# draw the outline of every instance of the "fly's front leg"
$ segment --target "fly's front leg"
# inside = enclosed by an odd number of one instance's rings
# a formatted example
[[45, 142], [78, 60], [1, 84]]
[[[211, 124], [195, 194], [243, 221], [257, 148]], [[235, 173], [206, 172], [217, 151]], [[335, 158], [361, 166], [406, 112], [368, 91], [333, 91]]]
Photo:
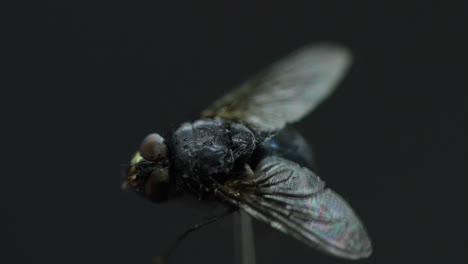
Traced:
[[236, 208], [230, 208], [230, 209], [223, 213], [219, 215], [213, 216], [201, 222], [194, 225], [181, 234], [168, 250], [167, 250], [161, 255], [155, 258], [155, 264], [163, 264], [167, 263], [167, 261], [171, 254], [180, 244], [190, 233], [208, 225], [218, 221], [231, 214], [235, 211], [236, 211]]

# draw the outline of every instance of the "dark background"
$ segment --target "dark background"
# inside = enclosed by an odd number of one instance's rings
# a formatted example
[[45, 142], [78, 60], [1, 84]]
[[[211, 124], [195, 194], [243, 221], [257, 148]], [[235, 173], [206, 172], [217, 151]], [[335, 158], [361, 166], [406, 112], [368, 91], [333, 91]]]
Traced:
[[[315, 147], [322, 179], [350, 202], [363, 220], [374, 243], [374, 255], [360, 263], [467, 263], [467, 136], [468, 10], [462, 1], [394, 1], [309, 1], [306, 5], [286, 0], [282, 6], [270, 2], [241, 4], [232, 2], [208, 4], [186, 2], [163, 4], [153, 1], [92, 1], [62, 1], [38, 6], [25, 4], [5, 23], [4, 42], [8, 44], [5, 77], [10, 82], [2, 86], [2, 133], [1, 236], [0, 263], [148, 263], [174, 240], [179, 233], [209, 213], [189, 209], [177, 203], [156, 206], [120, 189], [121, 170], [147, 133], [164, 131], [172, 126], [195, 117], [208, 104], [265, 66], [302, 45], [322, 40], [331, 40], [349, 46], [356, 58], [350, 73], [334, 95], [297, 126]], [[232, 217], [190, 236], [176, 252], [171, 263], [233, 263]], [[268, 232], [260, 227], [257, 238], [258, 263], [345, 263], [349, 262], [321, 254], [277, 232]]]

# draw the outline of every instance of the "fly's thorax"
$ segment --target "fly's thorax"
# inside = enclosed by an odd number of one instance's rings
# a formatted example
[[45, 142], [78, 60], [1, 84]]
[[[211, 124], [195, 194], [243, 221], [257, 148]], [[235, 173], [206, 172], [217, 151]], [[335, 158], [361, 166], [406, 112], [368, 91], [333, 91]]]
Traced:
[[181, 178], [185, 182], [195, 182], [191, 185], [203, 184], [210, 177], [214, 175], [228, 175], [240, 163], [249, 158], [255, 148], [255, 137], [251, 130], [240, 124], [227, 122], [221, 119], [201, 119], [190, 123], [183, 123], [174, 131], [169, 141], [168, 147], [171, 154], [171, 163], [177, 174], [177, 178]]

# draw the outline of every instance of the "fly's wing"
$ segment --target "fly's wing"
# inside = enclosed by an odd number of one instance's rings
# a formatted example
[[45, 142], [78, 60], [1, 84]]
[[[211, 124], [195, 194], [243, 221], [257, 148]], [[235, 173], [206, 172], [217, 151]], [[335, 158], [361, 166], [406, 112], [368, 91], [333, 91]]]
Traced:
[[351, 61], [351, 56], [347, 49], [335, 44], [323, 43], [304, 47], [272, 65], [266, 70], [223, 97], [202, 113], [202, 117], [213, 117], [218, 116], [229, 120], [246, 123], [257, 130], [268, 132], [279, 130], [289, 123], [297, 121], [320, 104], [333, 91], [335, 86], [343, 77]]
[[324, 189], [325, 185], [315, 173], [291, 161], [278, 157], [269, 157], [262, 160], [257, 167], [253, 175], [244, 179], [225, 183], [217, 189], [219, 195], [242, 209], [251, 216], [282, 232], [292, 236], [310, 246], [333, 255], [349, 259], [357, 259], [370, 256], [372, 249], [370, 240], [361, 222], [347, 202], [337, 194], [329, 189]]

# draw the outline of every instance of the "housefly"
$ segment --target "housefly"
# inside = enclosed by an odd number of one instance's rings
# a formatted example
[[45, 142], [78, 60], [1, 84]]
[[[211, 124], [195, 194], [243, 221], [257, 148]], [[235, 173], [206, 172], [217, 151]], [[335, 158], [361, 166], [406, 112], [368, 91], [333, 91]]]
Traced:
[[347, 70], [351, 62], [350, 52], [339, 44], [323, 43], [304, 47], [284, 58], [227, 94], [201, 113], [200, 119], [182, 124], [162, 136], [155, 133], [148, 135], [143, 141], [140, 149], [131, 161], [125, 183], [137, 193], [155, 203], [160, 203], [179, 197], [183, 194], [189, 194], [202, 201], [217, 201], [243, 211], [252, 217], [320, 251], [345, 259], [358, 259], [370, 256], [373, 247], [363, 225], [348, 203], [335, 192], [327, 188], [314, 170], [312, 154], [305, 139], [288, 125], [299, 120], [314, 109], [330, 95]]

